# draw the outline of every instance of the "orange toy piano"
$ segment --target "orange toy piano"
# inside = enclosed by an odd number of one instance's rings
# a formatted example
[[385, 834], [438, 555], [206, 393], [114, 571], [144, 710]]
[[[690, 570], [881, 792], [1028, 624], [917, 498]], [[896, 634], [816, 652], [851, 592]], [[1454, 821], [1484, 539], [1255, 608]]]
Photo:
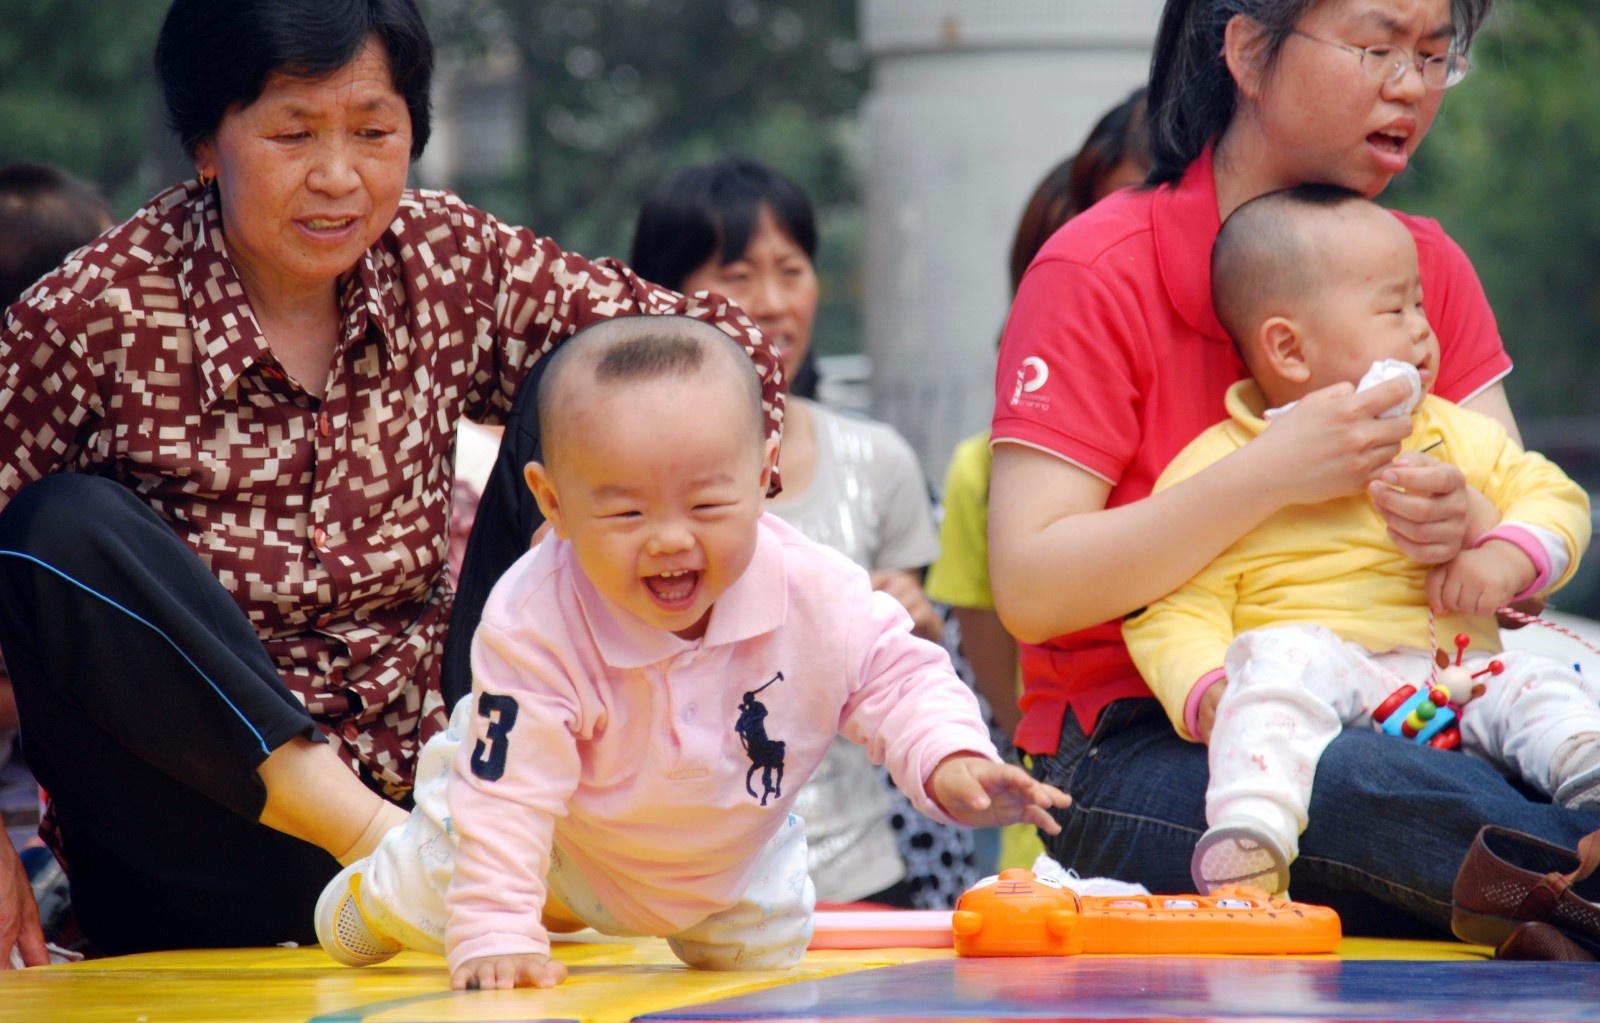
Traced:
[[1079, 896], [1054, 880], [1038, 877], [1030, 870], [1013, 868], [978, 883], [959, 897], [951, 922], [956, 953], [963, 956], [1059, 956], [1086, 953], [1149, 955], [1219, 954], [1311, 954], [1336, 952], [1342, 937], [1340, 921], [1333, 909], [1274, 898], [1259, 889], [1241, 885], [1226, 886], [1209, 895]]

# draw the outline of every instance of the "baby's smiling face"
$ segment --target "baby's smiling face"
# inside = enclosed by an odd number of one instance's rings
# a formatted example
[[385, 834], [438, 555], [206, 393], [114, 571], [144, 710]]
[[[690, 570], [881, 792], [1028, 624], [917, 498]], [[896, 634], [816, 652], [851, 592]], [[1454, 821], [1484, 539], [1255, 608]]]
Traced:
[[564, 450], [547, 465], [530, 464], [527, 478], [559, 537], [569, 540], [584, 574], [605, 597], [651, 625], [690, 640], [704, 635], [714, 604], [745, 571], [753, 557], [764, 497], [776, 459], [777, 441], [763, 441], [744, 389], [728, 383], [724, 368], [709, 366], [696, 374], [617, 383], [587, 382], [588, 394], [568, 404], [573, 419], [562, 427]]

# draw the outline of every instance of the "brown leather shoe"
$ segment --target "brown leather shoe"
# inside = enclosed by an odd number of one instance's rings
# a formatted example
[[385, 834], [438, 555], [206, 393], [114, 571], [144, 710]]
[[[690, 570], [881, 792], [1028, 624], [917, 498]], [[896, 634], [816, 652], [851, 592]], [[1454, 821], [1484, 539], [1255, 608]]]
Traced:
[[1530, 921], [1517, 926], [1496, 951], [1495, 958], [1502, 960], [1536, 961], [1597, 962], [1596, 956], [1591, 954], [1557, 927], [1546, 923]]
[[1509, 828], [1490, 825], [1480, 829], [1462, 863], [1452, 890], [1452, 931], [1465, 942], [1501, 947], [1522, 922], [1533, 921], [1553, 925], [1592, 954], [1600, 956], [1600, 878], [1591, 876], [1600, 865], [1600, 831], [1582, 838], [1576, 852]]

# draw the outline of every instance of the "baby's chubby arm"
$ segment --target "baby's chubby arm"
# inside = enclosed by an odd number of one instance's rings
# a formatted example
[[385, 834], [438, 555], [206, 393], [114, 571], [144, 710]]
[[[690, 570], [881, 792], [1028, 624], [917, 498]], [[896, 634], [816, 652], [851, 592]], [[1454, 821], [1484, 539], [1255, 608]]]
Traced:
[[1064, 808], [1070, 805], [1070, 797], [1055, 787], [1038, 781], [1016, 765], [999, 763], [975, 753], [958, 753], [945, 757], [935, 768], [927, 782], [928, 795], [951, 817], [962, 824], [974, 827], [1000, 826], [1026, 821], [1053, 835], [1060, 833], [1060, 826], [1049, 812], [1050, 808]]
[[457, 707], [450, 727], [461, 736], [448, 785], [449, 818], [458, 838], [446, 899], [445, 947], [453, 990], [556, 986], [566, 978], [566, 966], [550, 959], [546, 917], [551, 907], [546, 879], [550, 866], [555, 818], [566, 810], [582, 768], [577, 738], [589, 691], [577, 688], [579, 672], [565, 670], [562, 649], [523, 630], [491, 600], [473, 642], [474, 690]]
[[1209, 744], [1209, 737], [1215, 725], [1217, 709], [1227, 684], [1226, 676], [1221, 676], [1209, 685], [1200, 698], [1197, 708], [1197, 727], [1194, 734], [1201, 744]]
[[567, 977], [567, 968], [562, 962], [541, 954], [511, 954], [476, 958], [466, 961], [451, 974], [451, 986], [453, 990], [508, 989], [516, 987], [550, 988], [561, 984]]
[[1427, 578], [1427, 595], [1433, 611], [1488, 615], [1517, 600], [1546, 594], [1569, 581], [1590, 541], [1591, 511], [1587, 492], [1542, 454], [1522, 448], [1496, 419], [1441, 402], [1437, 409], [1442, 443], [1489, 508], [1469, 519], [1469, 535], [1475, 537], [1454, 559], [1437, 563]]
[[1487, 616], [1493, 614], [1534, 583], [1539, 570], [1528, 554], [1515, 544], [1495, 538], [1476, 548], [1464, 549], [1452, 560], [1431, 570], [1427, 579], [1427, 589], [1430, 606], [1436, 613], [1456, 612]]

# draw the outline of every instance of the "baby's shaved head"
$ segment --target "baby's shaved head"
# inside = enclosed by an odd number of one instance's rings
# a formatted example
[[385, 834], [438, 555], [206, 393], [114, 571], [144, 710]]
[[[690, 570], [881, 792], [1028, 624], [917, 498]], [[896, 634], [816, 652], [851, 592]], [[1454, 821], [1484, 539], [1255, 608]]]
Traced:
[[547, 465], [556, 458], [559, 446], [569, 441], [573, 405], [592, 386], [606, 387], [673, 377], [682, 379], [705, 375], [708, 385], [740, 389], [748, 399], [752, 442], [759, 447], [766, 434], [759, 375], [751, 359], [735, 340], [711, 324], [686, 316], [642, 315], [610, 319], [587, 327], [556, 348], [539, 383], [537, 398], [543, 459]]
[[1358, 193], [1332, 185], [1310, 184], [1270, 193], [1243, 204], [1226, 219], [1212, 249], [1211, 278], [1213, 304], [1220, 323], [1239, 346], [1247, 364], [1252, 364], [1251, 340], [1259, 323], [1274, 312], [1267, 309], [1268, 303], [1297, 303], [1324, 279], [1322, 263], [1318, 256], [1317, 239], [1321, 234], [1315, 221], [1365, 208], [1379, 209]]

